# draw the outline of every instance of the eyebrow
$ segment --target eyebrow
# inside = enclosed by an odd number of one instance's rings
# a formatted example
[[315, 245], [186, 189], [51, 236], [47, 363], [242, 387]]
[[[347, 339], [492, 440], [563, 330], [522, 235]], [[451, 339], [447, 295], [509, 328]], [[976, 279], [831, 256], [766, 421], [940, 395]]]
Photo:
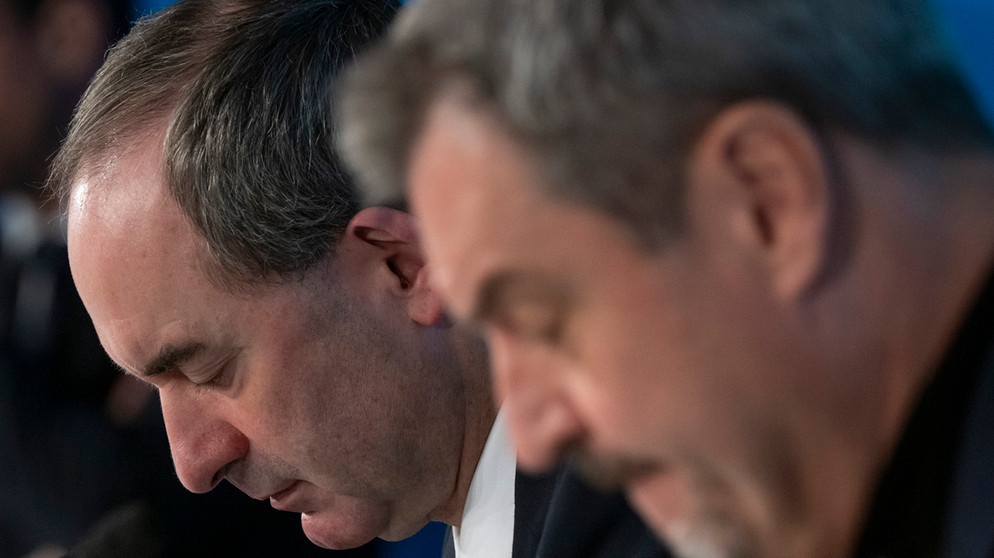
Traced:
[[517, 280], [514, 274], [506, 273], [500, 273], [486, 278], [477, 291], [473, 304], [467, 316], [466, 321], [472, 324], [481, 324], [496, 314], [506, 293]]
[[161, 374], [177, 368], [184, 363], [187, 362], [200, 353], [206, 348], [204, 344], [197, 342], [192, 342], [181, 346], [165, 345], [161, 347], [157, 355], [153, 358], [143, 367], [142, 376], [147, 378]]
[[467, 321], [472, 324], [481, 324], [500, 315], [505, 306], [516, 298], [523, 300], [534, 299], [541, 297], [552, 297], [556, 303], [561, 303], [564, 295], [560, 290], [551, 288], [544, 279], [523, 273], [519, 271], [506, 271], [486, 278], [481, 284], [473, 305], [467, 317]]

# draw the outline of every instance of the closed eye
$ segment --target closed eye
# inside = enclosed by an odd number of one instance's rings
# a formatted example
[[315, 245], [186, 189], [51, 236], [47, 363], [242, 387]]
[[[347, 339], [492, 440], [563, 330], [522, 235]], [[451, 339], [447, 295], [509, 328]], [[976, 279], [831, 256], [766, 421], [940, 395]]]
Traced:
[[570, 298], [568, 290], [545, 278], [520, 274], [505, 274], [496, 276], [484, 282], [479, 292], [478, 303], [474, 312], [475, 319], [480, 322], [498, 328], [525, 341], [554, 346], [561, 344], [565, 328]]
[[184, 374], [198, 389], [209, 390], [216, 390], [229, 388], [233, 383], [237, 366], [236, 365], [236, 354], [232, 354], [212, 365], [202, 367], [203, 375], [200, 370]]
[[494, 316], [495, 325], [516, 336], [523, 340], [553, 346], [557, 345], [562, 341], [563, 327], [564, 321], [559, 306], [544, 302], [522, 301], [515, 304], [513, 303]]

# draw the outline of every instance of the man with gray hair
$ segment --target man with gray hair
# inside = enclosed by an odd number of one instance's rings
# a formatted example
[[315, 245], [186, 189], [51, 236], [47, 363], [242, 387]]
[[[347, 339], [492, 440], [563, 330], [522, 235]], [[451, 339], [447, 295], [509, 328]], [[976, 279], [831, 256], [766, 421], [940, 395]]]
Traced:
[[383, 43], [361, 58], [340, 96], [342, 147], [377, 204], [409, 197], [433, 271], [432, 280], [456, 318], [480, 325], [489, 338], [494, 374], [522, 465], [540, 471], [568, 455], [606, 486], [621, 486], [652, 526], [683, 556], [925, 556], [986, 557], [994, 547], [994, 287], [994, 137], [980, 116], [926, 0], [849, 3], [832, 0], [426, 0], [414, 4]]
[[157, 387], [177, 475], [188, 490], [206, 493], [223, 480], [281, 510], [300, 514], [304, 531], [313, 542], [329, 548], [353, 548], [375, 538], [404, 539], [432, 520], [454, 525], [451, 549], [458, 557], [665, 556], [664, 550], [618, 495], [602, 495], [587, 488], [566, 470], [541, 478], [519, 476], [491, 390], [484, 346], [475, 332], [452, 327], [428, 281], [412, 216], [383, 206], [360, 209], [358, 195], [334, 153], [331, 87], [340, 69], [380, 34], [399, 7], [389, 0], [184, 0], [140, 24], [114, 48], [82, 100], [55, 164], [52, 180], [67, 208], [70, 262], [77, 286], [106, 351], [122, 369]]

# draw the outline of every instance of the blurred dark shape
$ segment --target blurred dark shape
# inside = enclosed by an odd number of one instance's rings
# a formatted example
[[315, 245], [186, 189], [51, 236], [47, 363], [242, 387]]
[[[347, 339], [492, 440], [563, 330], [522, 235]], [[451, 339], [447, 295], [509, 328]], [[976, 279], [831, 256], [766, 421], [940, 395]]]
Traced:
[[119, 508], [101, 520], [94, 528], [90, 535], [71, 552], [69, 556], [81, 558], [127, 558], [135, 556], [161, 556], [165, 542], [154, 511], [145, 502], [135, 502]]
[[0, 507], [0, 556], [19, 556], [43, 544], [65, 545], [84, 532], [88, 525], [132, 489], [138, 463], [127, 463], [124, 435], [102, 412], [102, 398], [120, 376], [108, 363], [73, 287], [58, 221], [38, 195], [50, 159], [75, 104], [90, 76], [101, 63], [106, 46], [126, 29], [129, 7], [120, 1], [78, 0], [1, 0], [0, 5], [0, 474], [0, 485], [5, 496]]

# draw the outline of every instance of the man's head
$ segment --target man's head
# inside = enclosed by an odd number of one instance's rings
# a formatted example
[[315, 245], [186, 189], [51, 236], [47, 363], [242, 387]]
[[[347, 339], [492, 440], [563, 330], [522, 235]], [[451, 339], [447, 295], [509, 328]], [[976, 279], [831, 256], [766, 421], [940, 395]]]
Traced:
[[468, 482], [493, 415], [481, 349], [472, 337], [450, 330], [438, 299], [426, 286], [426, 274], [410, 215], [384, 208], [359, 209], [351, 182], [339, 167], [333, 148], [330, 87], [339, 69], [384, 29], [397, 7], [389, 1], [261, 1], [255, 2], [180, 2], [142, 23], [113, 50], [82, 101], [57, 163], [53, 182], [67, 206], [70, 259], [76, 284], [108, 354], [125, 370], [157, 386], [178, 477], [189, 490], [203, 493], [225, 478], [254, 498], [269, 499], [274, 507], [301, 514], [305, 532], [316, 543], [330, 547], [355, 547], [375, 537], [404, 538], [432, 519], [457, 523]]
[[[594, 479], [623, 486], [650, 522], [687, 556], [841, 553], [852, 541], [867, 493], [930, 362], [948, 332], [909, 342], [925, 329], [949, 326], [945, 309], [920, 322], [906, 306], [928, 284], [957, 268], [954, 284], [969, 283], [960, 235], [990, 218], [953, 199], [990, 169], [991, 132], [983, 124], [922, 1], [871, 2], [854, 6], [832, 1], [604, 1], [535, 0], [463, 2], [436, 0], [413, 5], [386, 41], [362, 58], [346, 81], [340, 104], [343, 149], [375, 201], [398, 201], [406, 191], [421, 228], [435, 283], [456, 317], [482, 324], [490, 342], [493, 366], [522, 464], [541, 469], [571, 452]], [[955, 227], [934, 226], [955, 213]]]

